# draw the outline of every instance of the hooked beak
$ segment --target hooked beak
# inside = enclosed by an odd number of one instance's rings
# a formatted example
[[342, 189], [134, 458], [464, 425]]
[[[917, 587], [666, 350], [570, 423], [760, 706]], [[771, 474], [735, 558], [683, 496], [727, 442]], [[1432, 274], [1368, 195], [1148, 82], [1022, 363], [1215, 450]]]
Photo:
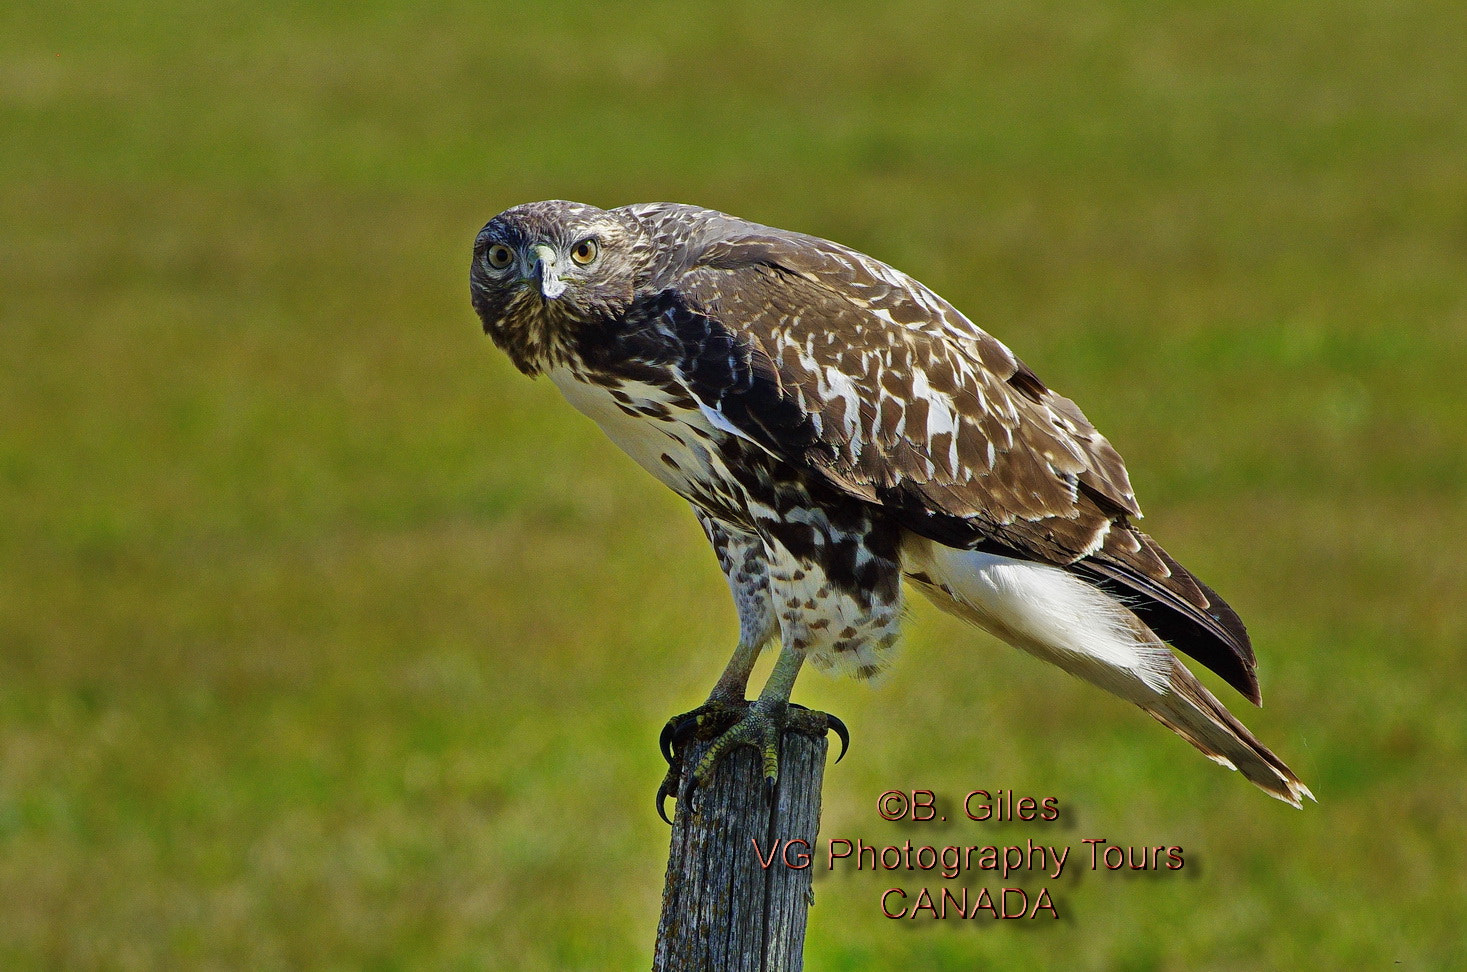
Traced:
[[545, 299], [555, 299], [565, 292], [566, 284], [559, 274], [555, 252], [549, 245], [541, 243], [530, 247], [531, 260], [530, 271], [531, 277], [538, 280], [540, 291]]

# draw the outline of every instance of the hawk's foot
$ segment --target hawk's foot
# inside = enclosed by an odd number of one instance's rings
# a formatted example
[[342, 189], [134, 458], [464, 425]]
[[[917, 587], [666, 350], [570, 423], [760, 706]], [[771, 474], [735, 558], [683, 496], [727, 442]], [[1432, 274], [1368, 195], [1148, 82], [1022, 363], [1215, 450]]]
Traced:
[[680, 755], [692, 741], [713, 739], [735, 724], [750, 707], [750, 703], [742, 699], [711, 699], [695, 709], [668, 719], [660, 735], [659, 744], [662, 754], [669, 764], [669, 768], [657, 792], [656, 803], [659, 816], [670, 826], [671, 822], [665, 811], [666, 798], [683, 799]]
[[767, 790], [772, 797], [779, 773], [778, 758], [781, 733], [790, 730], [813, 736], [821, 737], [833, 730], [842, 742], [837, 762], [843, 757], [849, 745], [849, 732], [840, 718], [791, 703], [711, 700], [698, 708], [669, 720], [662, 733], [659, 745], [671, 766], [657, 793], [658, 813], [667, 821], [662, 805], [668, 796], [681, 797], [680, 760], [675, 757], [693, 740], [714, 740], [693, 771], [689, 797], [711, 778], [719, 761], [738, 746], [747, 745], [760, 751]]
[[740, 720], [752, 704], [743, 699], [711, 699], [693, 710], [673, 717], [667, 721], [660, 735], [659, 744], [663, 755], [669, 764], [675, 767], [679, 761], [677, 757], [692, 740], [706, 740], [715, 738]]

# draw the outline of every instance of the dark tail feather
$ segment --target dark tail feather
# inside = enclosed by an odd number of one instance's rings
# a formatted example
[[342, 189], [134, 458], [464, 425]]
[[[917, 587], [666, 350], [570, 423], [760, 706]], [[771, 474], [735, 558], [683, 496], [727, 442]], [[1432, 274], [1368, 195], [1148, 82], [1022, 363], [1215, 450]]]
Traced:
[[1213, 671], [1255, 704], [1262, 703], [1255, 658], [1247, 630], [1235, 611], [1215, 592], [1174, 559], [1149, 536], [1119, 521], [1109, 533], [1101, 550], [1068, 567], [1123, 602], [1158, 636]]
[[1172, 693], [1137, 701], [1149, 714], [1181, 736], [1214, 761], [1239, 771], [1246, 778], [1271, 795], [1297, 808], [1302, 806], [1302, 798], [1315, 799], [1312, 793], [1287, 766], [1230, 713], [1181, 663], [1176, 663], [1170, 681]]

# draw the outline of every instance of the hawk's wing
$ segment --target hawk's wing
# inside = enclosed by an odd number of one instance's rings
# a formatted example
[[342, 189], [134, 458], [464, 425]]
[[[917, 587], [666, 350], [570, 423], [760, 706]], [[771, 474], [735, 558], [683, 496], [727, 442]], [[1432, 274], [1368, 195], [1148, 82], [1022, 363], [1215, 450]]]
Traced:
[[677, 215], [703, 217], [705, 233], [682, 231], [683, 258], [673, 280], [662, 281], [681, 296], [678, 329], [689, 355], [683, 366], [697, 396], [729, 426], [783, 458], [804, 464], [856, 497], [894, 509], [910, 529], [950, 546], [982, 548], [1065, 567], [1116, 593], [1160, 635], [1209, 667], [1253, 701], [1259, 701], [1254, 658], [1245, 628], [1231, 608], [1128, 521], [1139, 512], [1122, 459], [1073, 402], [1052, 392], [1010, 351], [921, 284], [882, 263], [830, 242], [695, 210]]

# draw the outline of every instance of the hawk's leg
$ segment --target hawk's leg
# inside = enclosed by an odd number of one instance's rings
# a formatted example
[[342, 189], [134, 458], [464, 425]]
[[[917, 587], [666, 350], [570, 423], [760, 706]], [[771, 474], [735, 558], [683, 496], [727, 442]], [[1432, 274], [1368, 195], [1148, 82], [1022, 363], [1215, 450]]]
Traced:
[[664, 798], [680, 793], [680, 760], [675, 757], [696, 734], [710, 739], [738, 721], [750, 704], [744, 698], [749, 678], [761, 651], [771, 642], [778, 628], [768, 587], [768, 570], [763, 545], [758, 534], [717, 519], [695, 505], [693, 510], [715, 553], [734, 600], [739, 619], [740, 637], [737, 647], [705, 703], [694, 710], [670, 718], [661, 732], [660, 747], [670, 767], [657, 793], [658, 813], [666, 819], [663, 809]]
[[[657, 794], [657, 813], [662, 814], [663, 799], [681, 792], [681, 755], [690, 739], [714, 740], [687, 782], [693, 790], [710, 780], [718, 761], [740, 745], [757, 748], [770, 791], [779, 777], [779, 739], [784, 730], [822, 735], [832, 729], [841, 737], [841, 759], [850, 740], [842, 720], [788, 702], [806, 657], [812, 657], [820, 667], [831, 667], [844, 661], [862, 678], [876, 671], [862, 651], [874, 644], [877, 652], [895, 641], [899, 583], [894, 537], [874, 528], [863, 507], [853, 506], [837, 520], [820, 513], [801, 488], [791, 488], [786, 499], [802, 507], [788, 515], [801, 520], [794, 530], [772, 520], [759, 531], [717, 519], [694, 507], [728, 581], [739, 616], [739, 645], [704, 705], [668, 721], [662, 733], [662, 750], [670, 767]], [[759, 651], [779, 632], [782, 645], [775, 667], [754, 703], [743, 698]], [[842, 583], [833, 582], [823, 557], [830, 557]]]
[[[834, 716], [788, 702], [806, 653], [784, 647], [759, 697], [750, 704], [741, 697], [719, 698], [717, 693], [697, 709], [670, 720], [663, 732], [663, 750], [671, 766], [657, 794], [658, 813], [666, 820], [663, 805], [666, 796], [689, 797], [712, 777], [719, 761], [737, 746], [748, 745], [759, 751], [766, 785], [771, 795], [779, 775], [779, 747], [782, 734], [789, 730], [822, 737], [833, 730], [841, 740], [842, 748], [836, 762], [843, 757], [850, 738], [844, 723]], [[676, 757], [692, 739], [714, 740], [693, 771], [688, 791], [681, 790], [680, 760]]]
[[864, 679], [878, 673], [882, 656], [895, 643], [900, 616], [900, 529], [895, 524], [877, 520], [863, 504], [824, 504], [809, 492], [809, 484], [798, 478], [756, 483], [764, 502], [749, 504], [756, 515], [764, 600], [777, 606], [782, 649], [763, 691], [738, 720], [717, 736], [692, 773], [695, 788], [709, 780], [719, 759], [739, 745], [751, 745], [760, 751], [765, 779], [771, 794], [778, 777], [780, 736], [785, 729], [821, 735], [833, 727], [842, 740], [842, 758], [849, 738], [843, 723], [827, 714], [791, 706], [789, 700], [800, 669], [807, 657], [822, 668], [843, 668]]
[[751, 745], [760, 752], [764, 777], [771, 793], [778, 777], [779, 742], [782, 732], [788, 729], [823, 736], [833, 725], [844, 741], [847, 737], [844, 725], [826, 714], [790, 704], [789, 699], [805, 657], [804, 651], [784, 647], [767, 682], [757, 699], [746, 707], [742, 716], [718, 736], [693, 771], [693, 787], [701, 786], [711, 777], [719, 760], [736, 746]]
[[660, 746], [664, 757], [670, 765], [669, 776], [672, 782], [676, 782], [678, 762], [674, 753], [681, 751], [689, 739], [699, 731], [715, 727], [720, 732], [733, 724], [749, 705], [745, 698], [747, 683], [763, 646], [742, 639], [706, 702], [695, 709], [668, 719], [661, 733]]
[[757, 659], [768, 640], [763, 643], [756, 643], [752, 640], [742, 639], [709, 696], [708, 702], [744, 702], [748, 682]]
[[763, 542], [757, 533], [715, 518], [695, 505], [693, 509], [715, 553], [730, 589], [739, 618], [740, 636], [737, 647], [704, 706], [669, 720], [662, 733], [661, 745], [665, 757], [673, 763], [672, 752], [694, 728], [713, 722], [721, 722], [720, 731], [738, 718], [746, 707], [745, 694], [749, 678], [760, 653], [773, 639], [779, 627], [771, 602], [768, 562]]
[[716, 739], [715, 748], [700, 761], [692, 782], [695, 787], [706, 781], [718, 759], [739, 744], [755, 745], [761, 751], [767, 778], [777, 777], [778, 742], [781, 725], [823, 735], [831, 727], [842, 738], [842, 756], [849, 737], [842, 722], [787, 702], [806, 652], [784, 648], [758, 700], [746, 702], [747, 683], [761, 650], [771, 642], [780, 626], [772, 605], [766, 547], [759, 534], [715, 519], [694, 507], [728, 582], [739, 615], [741, 640], [704, 705], [669, 720], [662, 731], [660, 745], [670, 767], [657, 794], [658, 811], [662, 816], [665, 797], [681, 793], [681, 760], [675, 757], [694, 739]]

